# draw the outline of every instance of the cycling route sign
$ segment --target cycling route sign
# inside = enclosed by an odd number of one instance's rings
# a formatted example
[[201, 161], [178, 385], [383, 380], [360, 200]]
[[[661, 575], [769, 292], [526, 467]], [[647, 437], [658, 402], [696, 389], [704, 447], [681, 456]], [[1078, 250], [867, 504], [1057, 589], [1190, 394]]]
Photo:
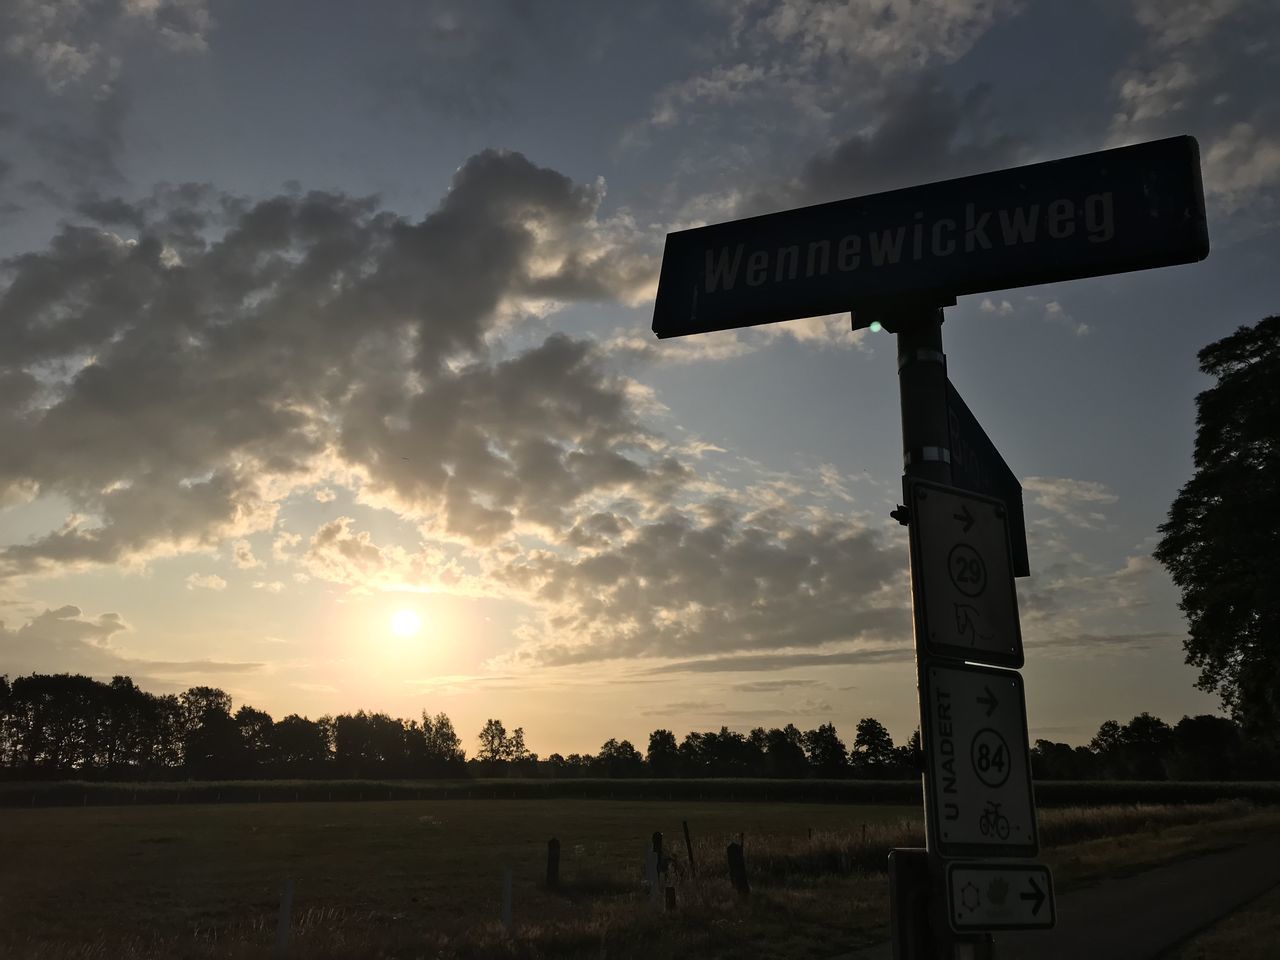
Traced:
[[1051, 873], [1047, 866], [1036, 863], [980, 862], [950, 862], [945, 866], [949, 924], [955, 932], [1048, 929], [1055, 925], [1055, 907]]
[[922, 740], [927, 765], [927, 812], [939, 855], [944, 858], [985, 857], [1033, 857], [1039, 850], [1032, 788], [1022, 676], [1015, 672], [961, 664], [942, 665], [931, 660], [922, 671]]
[[906, 501], [910, 506], [910, 544], [916, 630], [928, 655], [1020, 668], [1024, 662], [1011, 557], [1008, 506], [1001, 500], [944, 485], [907, 477], [904, 481]]

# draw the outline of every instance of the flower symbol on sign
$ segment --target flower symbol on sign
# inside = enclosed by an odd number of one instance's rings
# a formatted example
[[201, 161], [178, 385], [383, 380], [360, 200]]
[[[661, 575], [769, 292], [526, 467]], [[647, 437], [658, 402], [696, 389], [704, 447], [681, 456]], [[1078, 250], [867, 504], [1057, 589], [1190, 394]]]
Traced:
[[966, 882], [962, 887], [960, 891], [960, 897], [961, 903], [966, 910], [975, 911], [980, 904], [980, 892], [977, 886], [970, 882]]
[[1009, 888], [1007, 881], [1002, 877], [995, 877], [988, 886], [988, 897], [994, 905], [1000, 905], [1004, 903], [1007, 897]]

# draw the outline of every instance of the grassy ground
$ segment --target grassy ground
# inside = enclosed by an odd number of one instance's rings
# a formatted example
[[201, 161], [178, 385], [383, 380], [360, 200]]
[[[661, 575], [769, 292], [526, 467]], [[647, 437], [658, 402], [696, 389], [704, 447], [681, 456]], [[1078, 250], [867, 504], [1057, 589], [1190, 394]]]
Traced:
[[1234, 960], [1273, 960], [1280, 948], [1280, 889], [1279, 886], [1196, 937], [1170, 956], [1167, 960], [1220, 960], [1225, 957]]
[[[825, 958], [884, 937], [887, 886], [882, 869], [889, 848], [921, 844], [919, 812], [901, 807], [776, 804], [496, 800], [93, 808], [9, 809], [0, 820], [0, 956], [17, 958], [268, 957], [283, 879], [295, 878], [294, 956], [323, 958], [411, 957], [694, 957]], [[1180, 857], [1280, 824], [1280, 813], [1222, 805], [1044, 811], [1041, 818], [1046, 855], [1064, 889], [1112, 869], [1120, 849], [1129, 865]], [[676, 914], [656, 913], [644, 900], [641, 863], [651, 832], [659, 829], [684, 861], [681, 819], [690, 819], [699, 875], [683, 874]], [[748, 904], [740, 902], [724, 878], [724, 846], [742, 831], [754, 889]], [[562, 841], [561, 891], [544, 887], [546, 840], [554, 834]], [[502, 868], [512, 868], [515, 928], [509, 935], [499, 924]]]

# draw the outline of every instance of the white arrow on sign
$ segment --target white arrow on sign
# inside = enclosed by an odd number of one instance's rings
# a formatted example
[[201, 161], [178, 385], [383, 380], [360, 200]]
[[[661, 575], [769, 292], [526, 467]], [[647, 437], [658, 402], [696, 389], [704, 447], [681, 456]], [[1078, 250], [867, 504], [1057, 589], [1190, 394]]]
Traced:
[[946, 881], [950, 926], [956, 931], [1049, 929], [1054, 926], [1056, 918], [1051, 874], [1048, 867], [1034, 863], [987, 862], [950, 862], [946, 868]]

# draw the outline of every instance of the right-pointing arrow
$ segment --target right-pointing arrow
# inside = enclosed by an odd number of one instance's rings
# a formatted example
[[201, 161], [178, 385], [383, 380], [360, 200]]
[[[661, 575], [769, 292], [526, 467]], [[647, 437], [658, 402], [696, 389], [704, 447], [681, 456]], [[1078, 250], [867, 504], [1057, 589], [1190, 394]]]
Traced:
[[1031, 892], [1025, 892], [1020, 895], [1020, 899], [1024, 901], [1034, 901], [1031, 912], [1033, 916], [1037, 915], [1046, 898], [1044, 891], [1039, 887], [1034, 877], [1028, 877], [1028, 882], [1031, 887]]
[[988, 686], [984, 685], [986, 696], [976, 698], [977, 703], [987, 706], [986, 716], [989, 718], [998, 706], [998, 700]]

